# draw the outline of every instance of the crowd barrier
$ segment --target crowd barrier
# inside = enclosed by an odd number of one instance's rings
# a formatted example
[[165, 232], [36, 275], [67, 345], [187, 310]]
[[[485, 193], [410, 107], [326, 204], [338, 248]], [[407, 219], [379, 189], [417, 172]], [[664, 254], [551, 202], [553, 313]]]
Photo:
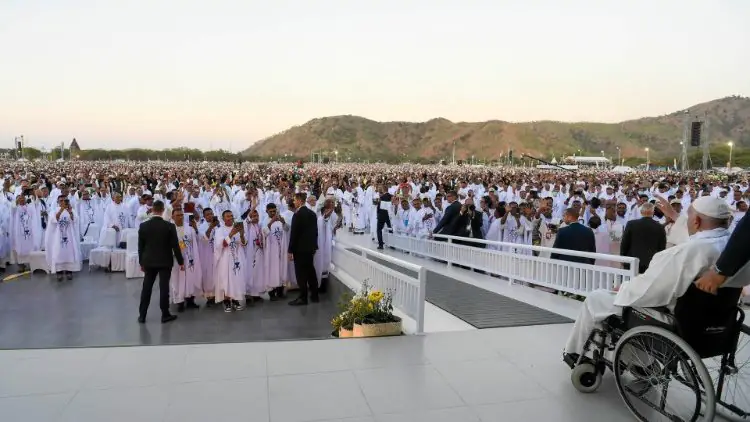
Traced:
[[[366, 280], [375, 289], [382, 291], [391, 290], [393, 294], [393, 307], [416, 322], [416, 334], [424, 333], [425, 296], [426, 292], [426, 271], [424, 267], [358, 246], [347, 244], [337, 240], [333, 245], [332, 262], [335, 271], [342, 271], [358, 282]], [[406, 272], [396, 270], [380, 262], [386, 262], [406, 270]], [[349, 287], [355, 290], [360, 286], [354, 285]]]
[[[445, 262], [449, 265], [459, 265], [505, 278], [512, 282], [522, 282], [584, 296], [590, 292], [599, 289], [616, 290], [623, 283], [638, 275], [638, 258], [614, 255], [582, 252], [521, 244], [492, 241], [436, 234], [431, 238], [416, 238], [383, 230], [383, 238], [385, 245], [404, 252]], [[594, 259], [611, 265], [594, 265], [549, 258], [552, 253]], [[622, 264], [629, 264], [629, 269], [624, 269]]]

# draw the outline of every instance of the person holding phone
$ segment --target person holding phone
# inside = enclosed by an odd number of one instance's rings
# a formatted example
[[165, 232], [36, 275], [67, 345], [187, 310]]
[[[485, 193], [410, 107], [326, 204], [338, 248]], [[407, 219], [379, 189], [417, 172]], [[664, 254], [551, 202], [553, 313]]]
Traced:
[[215, 292], [215, 299], [223, 302], [225, 312], [239, 311], [245, 309], [239, 300], [243, 299], [246, 291], [247, 263], [246, 249], [248, 245], [245, 235], [244, 225], [242, 221], [235, 222], [232, 211], [226, 209], [222, 214], [223, 224], [216, 229], [214, 245], [214, 258], [215, 266], [214, 270]]

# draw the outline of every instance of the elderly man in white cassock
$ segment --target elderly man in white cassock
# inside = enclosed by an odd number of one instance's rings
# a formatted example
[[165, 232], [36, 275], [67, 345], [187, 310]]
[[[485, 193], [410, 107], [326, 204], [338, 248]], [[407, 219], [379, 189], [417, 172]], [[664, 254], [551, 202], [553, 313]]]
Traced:
[[577, 360], [593, 328], [601, 328], [601, 322], [613, 315], [622, 315], [622, 307], [645, 307], [649, 308], [666, 306], [673, 311], [678, 298], [682, 296], [694, 281], [715, 263], [729, 239], [728, 227], [731, 211], [725, 200], [712, 197], [701, 197], [692, 204], [688, 211], [688, 228], [691, 238], [686, 242], [664, 250], [655, 254], [646, 272], [622, 284], [617, 293], [604, 290], [594, 291], [586, 298], [565, 346], [565, 352], [571, 360]]
[[288, 264], [287, 253], [288, 242], [287, 237], [290, 226], [286, 222], [284, 218], [278, 214], [278, 209], [274, 203], [268, 203], [266, 207], [267, 216], [262, 227], [264, 244], [264, 251], [263, 255], [264, 261], [263, 269], [265, 273], [263, 278], [271, 300], [277, 300], [283, 297], [284, 291], [284, 283], [287, 279]]

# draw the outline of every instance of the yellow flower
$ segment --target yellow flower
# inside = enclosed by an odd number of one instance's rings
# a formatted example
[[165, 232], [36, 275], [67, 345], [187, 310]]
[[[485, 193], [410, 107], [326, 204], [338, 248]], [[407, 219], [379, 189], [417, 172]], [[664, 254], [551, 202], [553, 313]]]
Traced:
[[370, 302], [374, 303], [378, 303], [382, 300], [384, 296], [382, 292], [375, 290], [369, 294], [368, 299]]

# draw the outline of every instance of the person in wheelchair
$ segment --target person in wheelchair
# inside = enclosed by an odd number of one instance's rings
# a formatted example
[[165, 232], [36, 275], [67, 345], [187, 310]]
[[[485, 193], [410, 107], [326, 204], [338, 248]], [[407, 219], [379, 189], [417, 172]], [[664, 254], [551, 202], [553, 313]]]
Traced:
[[715, 263], [726, 245], [730, 235], [728, 228], [732, 212], [725, 200], [707, 196], [696, 199], [688, 210], [688, 228], [691, 238], [686, 242], [655, 254], [647, 270], [642, 274], [622, 284], [616, 293], [606, 290], [592, 291], [585, 300], [565, 346], [564, 360], [570, 365], [578, 361], [590, 333], [596, 328], [602, 329], [602, 322], [613, 315], [622, 316], [623, 307], [657, 308], [666, 307], [672, 312], [678, 300], [699, 277]]

